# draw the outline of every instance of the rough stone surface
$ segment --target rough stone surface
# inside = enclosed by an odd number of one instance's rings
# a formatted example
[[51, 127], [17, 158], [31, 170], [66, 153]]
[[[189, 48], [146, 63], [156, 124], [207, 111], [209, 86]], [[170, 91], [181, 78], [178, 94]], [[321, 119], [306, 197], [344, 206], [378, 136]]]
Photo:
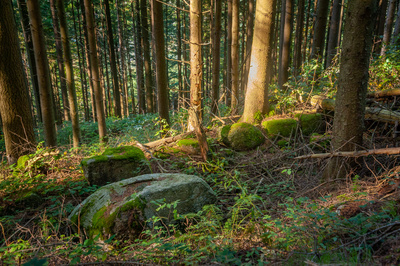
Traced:
[[69, 218], [74, 226], [79, 226], [85, 230], [89, 237], [93, 237], [100, 234], [101, 238], [105, 239], [115, 234], [118, 239], [133, 239], [137, 238], [145, 226], [147, 220], [155, 216], [163, 218], [173, 217], [172, 210], [165, 208], [157, 211], [158, 205], [152, 201], [162, 201], [166, 203], [172, 203], [179, 200], [176, 209], [179, 214], [195, 213], [201, 210], [204, 205], [213, 204], [217, 199], [215, 194], [206, 182], [197, 176], [181, 174], [148, 174], [119, 181], [102, 187], [76, 207], [70, 215]]
[[83, 160], [81, 164], [83, 169], [84, 175], [92, 186], [93, 185], [101, 186], [121, 180], [148, 173], [150, 172], [148, 165], [144, 163], [146, 159], [143, 152], [139, 148], [131, 146], [122, 147], [107, 149], [101, 156], [96, 156]]

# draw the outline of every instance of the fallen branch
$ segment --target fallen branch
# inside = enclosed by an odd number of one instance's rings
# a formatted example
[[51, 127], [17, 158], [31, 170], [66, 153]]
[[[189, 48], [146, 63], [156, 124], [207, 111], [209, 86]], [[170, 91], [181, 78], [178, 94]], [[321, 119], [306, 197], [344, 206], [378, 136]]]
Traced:
[[301, 160], [303, 159], [316, 158], [323, 159], [321, 158], [338, 157], [359, 157], [371, 155], [377, 155], [381, 154], [392, 155], [396, 155], [400, 154], [400, 147], [397, 147], [393, 148], [386, 148], [369, 150], [351, 151], [347, 151], [328, 153], [314, 154], [306, 155], [295, 157], [295, 159]]
[[161, 146], [163, 146], [167, 144], [172, 143], [185, 138], [191, 134], [195, 134], [194, 130], [190, 132], [188, 132], [175, 136], [166, 138], [151, 142], [144, 145], [145, 146], [149, 148], [155, 148]]
[[389, 97], [400, 96], [400, 89], [388, 89], [390, 90], [385, 90], [381, 91], [373, 92], [368, 93], [367, 96], [369, 98], [378, 98]]

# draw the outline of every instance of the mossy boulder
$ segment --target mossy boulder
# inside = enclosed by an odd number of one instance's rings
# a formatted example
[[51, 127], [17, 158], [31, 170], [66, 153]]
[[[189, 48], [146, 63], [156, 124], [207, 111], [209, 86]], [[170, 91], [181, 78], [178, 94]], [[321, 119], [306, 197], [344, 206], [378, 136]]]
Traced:
[[294, 117], [298, 118], [303, 134], [307, 136], [311, 135], [312, 133], [316, 133], [320, 132], [323, 128], [323, 119], [321, 114], [320, 113], [317, 113], [313, 114], [298, 114]]
[[84, 159], [81, 163], [85, 177], [91, 185], [103, 186], [103, 185], [147, 173], [150, 171], [149, 167], [145, 162], [146, 159], [143, 152], [138, 147], [132, 146], [124, 146], [122, 147], [112, 148], [106, 149], [102, 155], [92, 157]]
[[[158, 205], [154, 201], [168, 203], [178, 202], [175, 209], [180, 214], [195, 213], [199, 211], [206, 205], [215, 203], [216, 199], [216, 195], [205, 181], [197, 176], [181, 174], [148, 174], [119, 181], [102, 187], [90, 196], [74, 209], [70, 215], [69, 218], [74, 228], [80, 227], [84, 229], [90, 238], [100, 235], [101, 239], [106, 239], [115, 234], [118, 239], [134, 239], [138, 237], [146, 225], [146, 221], [154, 217], [158, 217], [162, 218], [173, 217], [171, 209], [165, 208], [158, 209]], [[174, 222], [164, 219], [164, 223]]]
[[250, 150], [255, 148], [262, 144], [265, 140], [264, 136], [260, 130], [256, 127], [248, 123], [240, 122], [241, 123], [236, 123], [232, 125], [222, 127], [220, 130], [220, 138], [223, 143], [231, 147], [235, 150], [239, 151]]
[[262, 126], [267, 132], [268, 136], [272, 137], [279, 136], [286, 137], [290, 137], [290, 136], [294, 130], [296, 130], [297, 125], [297, 121], [295, 119], [289, 118], [280, 118], [276, 119], [266, 120], [262, 122]]
[[226, 145], [229, 146], [229, 144], [228, 135], [232, 125], [226, 125], [221, 127], [220, 127], [218, 131], [218, 137], [219, 141], [220, 141]]

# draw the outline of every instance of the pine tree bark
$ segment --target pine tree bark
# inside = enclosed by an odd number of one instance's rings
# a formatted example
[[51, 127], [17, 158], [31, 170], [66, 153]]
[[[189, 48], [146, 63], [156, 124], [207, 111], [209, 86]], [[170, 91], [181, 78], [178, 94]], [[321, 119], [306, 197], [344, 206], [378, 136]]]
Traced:
[[57, 146], [55, 123], [55, 117], [53, 105], [53, 99], [52, 86], [50, 76], [50, 71], [48, 61], [42, 22], [40, 11], [40, 6], [38, 0], [27, 0], [27, 6], [29, 15], [32, 34], [32, 38], [35, 55], [36, 66], [37, 70], [42, 112], [46, 146], [53, 147]]
[[226, 59], [226, 88], [225, 103], [227, 106], [231, 106], [232, 84], [232, 56], [231, 58], [232, 50], [232, 1], [234, 0], [227, 0], [227, 29], [226, 27], [227, 35], [226, 33], [227, 38], [226, 42], [227, 42], [226, 46], [227, 44], [226, 52], [227, 50]]
[[292, 0], [285, 0], [282, 12], [284, 12], [284, 19], [280, 21], [284, 23], [282, 28], [283, 30], [283, 36], [281, 44], [281, 48], [282, 50], [280, 63], [279, 70], [279, 86], [282, 90], [284, 88], [284, 84], [288, 81], [289, 69], [290, 59], [291, 43], [292, 21], [293, 8], [293, 4]]
[[31, 28], [29, 22], [29, 18], [26, 4], [26, 0], [18, 0], [18, 5], [21, 16], [21, 20], [25, 43], [27, 52], [27, 56], [32, 86], [33, 93], [35, 101], [36, 113], [38, 122], [42, 122], [41, 106], [40, 101], [40, 96], [38, 83], [37, 72], [35, 62], [35, 57], [32, 40], [31, 33]]
[[296, 31], [294, 49], [293, 63], [294, 73], [296, 75], [301, 72], [302, 58], [302, 50], [303, 36], [304, 25], [305, 5], [305, 0], [299, 0], [298, 3], [298, 9], [296, 21]]
[[35, 139], [33, 127], [33, 122], [31, 114], [27, 91], [28, 91], [26, 79], [22, 63], [22, 58], [20, 52], [20, 46], [18, 38], [18, 31], [14, 19], [11, 0], [0, 1], [0, 10], [2, 10], [2, 14], [0, 17], [0, 53], [1, 57], [0, 64], [0, 111], [5, 142], [7, 158], [9, 164], [16, 163], [20, 156], [27, 154], [33, 150], [35, 146]]
[[110, 9], [109, 4], [109, 0], [104, 0], [105, 9], [106, 13], [107, 37], [108, 45], [109, 49], [110, 59], [111, 72], [113, 84], [113, 92], [114, 112], [115, 116], [120, 118], [122, 117], [120, 90], [116, 60], [114, 43], [113, 39], [113, 31], [111, 21]]
[[60, 32], [64, 55], [64, 63], [66, 75], [66, 83], [68, 92], [68, 96], [70, 108], [70, 115], [72, 124], [73, 132], [73, 146], [78, 148], [80, 141], [80, 130], [78, 112], [78, 107], [75, 87], [75, 83], [73, 69], [73, 64], [70, 45], [69, 40], [68, 28], [66, 19], [65, 12], [64, 0], [57, 0], [57, 5], [58, 15], [60, 22]]
[[[368, 71], [372, 44], [374, 25], [377, 13], [378, 0], [353, 0], [348, 3], [348, 8], [346, 16], [346, 23], [344, 29], [343, 43], [337, 93], [333, 129], [333, 140], [332, 144], [335, 151], [353, 151], [362, 148], [364, 127], [364, 118], [368, 80]], [[339, 158], [333, 158], [330, 162], [324, 173], [324, 179], [328, 179], [344, 178], [348, 173], [350, 164]]]
[[213, 66], [212, 73], [212, 91], [211, 108], [211, 112], [215, 115], [217, 115], [218, 109], [219, 94], [220, 64], [220, 47], [221, 29], [222, 1], [214, 0], [214, 7], [215, 11], [214, 16], [213, 30], [212, 49], [212, 57], [213, 61], [212, 66]]
[[151, 0], [152, 22], [152, 30], [154, 43], [155, 47], [156, 73], [156, 77], [158, 96], [158, 110], [160, 118], [165, 120], [169, 125], [169, 94], [167, 72], [167, 67], [166, 63], [164, 31], [163, 11], [162, 4], [156, 0]]
[[397, 1], [395, 0], [390, 0], [387, 15], [385, 25], [383, 38], [383, 42], [380, 55], [383, 56], [386, 54], [386, 47], [390, 42], [391, 37], [393, 28], [394, 17], [395, 13], [396, 5]]
[[147, 113], [154, 113], [155, 109], [153, 98], [153, 83], [152, 70], [150, 56], [149, 30], [147, 14], [147, 0], [140, 0], [141, 15], [142, 37], [141, 44], [143, 48], [144, 56], [145, 79], [145, 83], [146, 103]]
[[246, 26], [247, 24], [246, 33], [246, 47], [244, 59], [245, 60], [244, 65], [243, 77], [242, 86], [242, 91], [246, 93], [250, 66], [251, 51], [253, 34], [254, 24], [254, 15], [255, 5], [254, 0], [249, 0], [248, 3], [248, 12]]
[[337, 54], [338, 50], [338, 43], [340, 31], [339, 32], [341, 22], [342, 0], [333, 0], [332, 13], [329, 32], [328, 46], [327, 53], [327, 67], [331, 66], [332, 62], [332, 61]]
[[251, 123], [256, 122], [260, 115], [262, 116], [268, 113], [269, 107], [268, 94], [269, 76], [269, 72], [271, 56], [271, 40], [273, 37], [274, 32], [272, 27], [274, 18], [274, 5], [276, 5], [276, 0], [267, 1], [257, 0], [255, 18], [255, 22], [251, 55], [251, 65], [245, 100], [244, 112], [241, 121]]
[[176, 13], [177, 21], [176, 19], [177, 31], [177, 54], [178, 66], [177, 64], [178, 72], [178, 110], [184, 107], [184, 98], [183, 83], [184, 81], [182, 75], [182, 67], [184, 63], [185, 62], [181, 62], [182, 60], [182, 52], [181, 21], [181, 14], [180, 12], [181, 4], [180, 0], [176, 0], [176, 7], [177, 5]]
[[231, 44], [231, 62], [232, 66], [231, 71], [231, 79], [232, 83], [231, 88], [232, 93], [231, 100], [231, 114], [233, 115], [237, 114], [237, 111], [239, 99], [239, 0], [232, 0], [232, 26], [231, 30], [232, 32], [231, 37], [232, 35]]
[[92, 5], [91, 0], [84, 0], [85, 13], [87, 30], [88, 35], [89, 49], [91, 68], [95, 98], [96, 109], [97, 115], [99, 135], [100, 142], [107, 142], [107, 136], [105, 119], [105, 115], [104, 111], [102, 89], [100, 85], [100, 81], [99, 64], [97, 54], [96, 33], [96, 29], [94, 21], [93, 9]]
[[322, 58], [324, 52], [325, 42], [326, 28], [328, 17], [328, 13], [330, 5], [330, 0], [318, 0], [314, 30], [313, 43], [312, 47], [311, 56], [313, 58]]

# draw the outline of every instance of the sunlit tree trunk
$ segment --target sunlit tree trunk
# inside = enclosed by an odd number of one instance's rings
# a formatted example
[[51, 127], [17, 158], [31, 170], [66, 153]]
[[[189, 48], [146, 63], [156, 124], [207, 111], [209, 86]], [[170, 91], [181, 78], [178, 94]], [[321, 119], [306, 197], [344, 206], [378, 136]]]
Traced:
[[305, 5], [305, 0], [299, 0], [298, 3], [297, 15], [296, 22], [296, 33], [295, 38], [293, 62], [294, 74], [296, 75], [300, 72], [302, 63], [302, 49], [304, 25]]
[[335, 57], [338, 51], [337, 47], [338, 47], [339, 34], [340, 34], [339, 30], [340, 28], [341, 20], [342, 0], [333, 0], [332, 14], [331, 19], [330, 26], [328, 43], [327, 56], [327, 67], [329, 67], [332, 63], [333, 58]]
[[[352, 151], [362, 148], [364, 127], [364, 118], [368, 80], [368, 73], [370, 57], [372, 46], [373, 33], [377, 10], [377, 0], [353, 0], [348, 3], [348, 8], [346, 16], [346, 23], [344, 27], [344, 33], [337, 93], [333, 129], [333, 139], [332, 144], [334, 149], [338, 151]], [[345, 178], [349, 171], [350, 164], [341, 158], [332, 158], [323, 176], [327, 179]]]
[[232, 1], [234, 0], [227, 0], [227, 25], [226, 32], [227, 30], [226, 51], [227, 51], [226, 56], [226, 92], [225, 103], [227, 106], [231, 106], [232, 84], [232, 56], [231, 58], [232, 51], [231, 53], [232, 45], [231, 47], [232, 41]]
[[95, 100], [97, 116], [100, 142], [107, 142], [107, 136], [105, 119], [105, 115], [104, 111], [102, 89], [100, 83], [99, 64], [97, 54], [96, 33], [96, 29], [93, 16], [93, 9], [92, 4], [90, 0], [84, 0], [85, 12], [88, 36], [91, 67], [95, 97]]
[[19, 157], [29, 153], [35, 146], [35, 139], [34, 135], [33, 124], [28, 97], [28, 91], [26, 79], [23, 68], [17, 29], [14, 19], [11, 0], [2, 0], [0, 3], [1, 16], [0, 17], [0, 53], [1, 57], [0, 64], [0, 110], [8, 164], [16, 163]]
[[152, 20], [152, 26], [153, 38], [155, 47], [156, 73], [156, 79], [158, 94], [158, 110], [160, 118], [164, 119], [169, 125], [169, 94], [168, 90], [167, 69], [165, 55], [164, 23], [163, 18], [163, 11], [162, 4], [156, 0], [151, 0]]
[[55, 122], [55, 117], [53, 105], [53, 99], [52, 86], [50, 76], [50, 71], [48, 61], [44, 35], [43, 31], [42, 20], [40, 12], [40, 6], [38, 0], [29, 0], [27, 4], [32, 34], [32, 38], [35, 54], [35, 58], [37, 70], [42, 112], [46, 145], [52, 147], [58, 146], [57, 145]]
[[215, 11], [213, 27], [212, 51], [212, 61], [213, 59], [212, 67], [213, 65], [212, 74], [212, 91], [211, 108], [211, 112], [215, 115], [217, 115], [218, 109], [219, 94], [220, 66], [220, 54], [221, 20], [222, 2], [218, 0], [214, 0], [214, 7]]
[[135, 19], [133, 18], [135, 22], [135, 34], [134, 38], [135, 48], [136, 70], [137, 95], [138, 99], [138, 114], [144, 114], [146, 109], [145, 104], [144, 84], [143, 67], [143, 56], [141, 42], [141, 32], [142, 30], [140, 18], [140, 8], [139, 1], [136, 1], [135, 11], [134, 13], [132, 9], [132, 14], [135, 14]]
[[231, 88], [232, 93], [231, 100], [231, 114], [235, 114], [237, 113], [239, 93], [239, 0], [232, 0], [232, 26], [231, 30], [232, 32], [231, 37], [232, 35], [231, 44], [231, 65], [232, 63], [231, 72], [231, 79], [232, 83]]
[[241, 121], [250, 123], [254, 123], [259, 118], [256, 116], [262, 116], [268, 113], [269, 105], [268, 96], [269, 72], [268, 68], [272, 66], [268, 63], [271, 59], [271, 49], [270, 45], [273, 34], [274, 5], [276, 4], [276, 0], [267, 1], [257, 0], [255, 18], [255, 22], [251, 55], [251, 65], [245, 100], [244, 112]]
[[64, 58], [64, 63], [66, 75], [66, 83], [68, 92], [68, 96], [70, 109], [70, 115], [72, 123], [73, 131], [73, 146], [78, 148], [80, 140], [80, 132], [78, 112], [78, 108], [76, 95], [75, 84], [73, 69], [73, 64], [70, 45], [69, 40], [68, 28], [66, 19], [65, 12], [64, 0], [57, 0], [57, 5], [58, 15], [60, 22], [60, 30], [61, 40], [63, 48]]

